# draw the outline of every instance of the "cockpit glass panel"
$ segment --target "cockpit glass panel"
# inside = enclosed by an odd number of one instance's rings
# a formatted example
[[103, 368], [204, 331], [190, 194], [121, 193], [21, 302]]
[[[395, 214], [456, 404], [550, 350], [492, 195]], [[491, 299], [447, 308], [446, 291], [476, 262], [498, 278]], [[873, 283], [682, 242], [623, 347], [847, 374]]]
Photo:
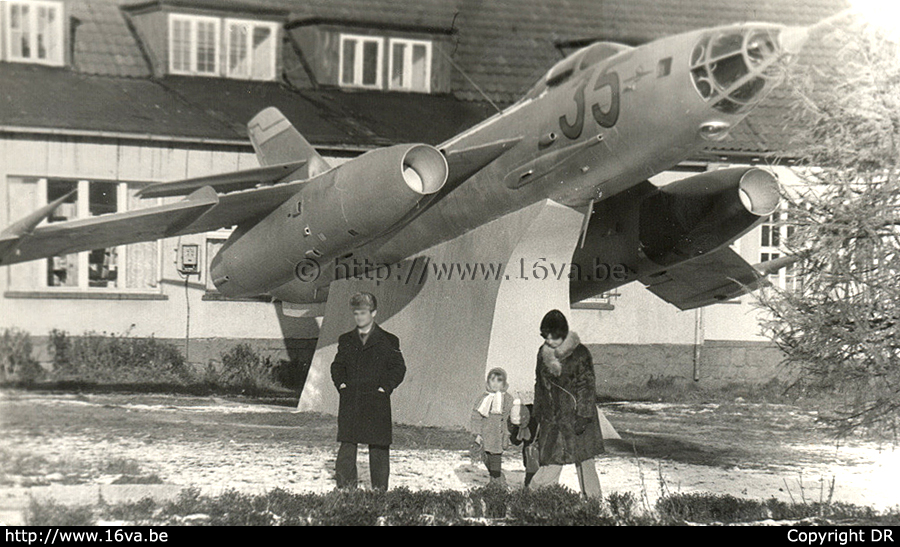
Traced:
[[714, 105], [714, 108], [721, 111], [725, 113], [732, 114], [738, 113], [745, 105], [741, 105], [727, 99], [723, 99]]
[[757, 31], [750, 36], [748, 40], [746, 49], [748, 58], [751, 64], [758, 65], [776, 53], [777, 47], [773, 38], [768, 31]]
[[691, 58], [691, 67], [695, 66], [699, 64], [703, 61], [705, 56], [708, 39], [704, 37], [695, 47], [692, 53]]
[[579, 66], [579, 70], [583, 70], [619, 53], [632, 48], [622, 44], [618, 44], [603, 42], [599, 42], [590, 46], [583, 54]]
[[783, 77], [784, 63], [776, 62], [784, 58], [779, 41], [780, 27], [755, 25], [746, 25], [737, 30], [727, 29], [711, 35], [702, 36], [692, 49], [690, 69], [692, 81], [697, 92], [703, 99], [712, 103], [717, 110], [731, 114], [745, 111], [764, 97], [768, 90], [774, 87]]
[[743, 45], [743, 35], [739, 32], [733, 33], [723, 34], [716, 37], [712, 42], [710, 50], [710, 58], [713, 59], [733, 53], [739, 52]]
[[728, 96], [733, 100], [744, 103], [750, 102], [754, 98], [764, 89], [766, 81], [758, 76], [748, 81], [739, 87]]
[[722, 90], [726, 89], [744, 76], [748, 74], [749, 70], [744, 62], [742, 54], [737, 54], [717, 61], [711, 65], [711, 68], [715, 82]]
[[702, 98], [707, 99], [711, 96], [713, 89], [712, 83], [710, 82], [708, 73], [704, 67], [699, 67], [692, 70], [692, 77], [696, 88], [702, 97]]
[[574, 57], [570, 57], [558, 62], [548, 73], [546, 77], [548, 87], [549, 86], [556, 86], [567, 80], [574, 73], [574, 67], [577, 61]]

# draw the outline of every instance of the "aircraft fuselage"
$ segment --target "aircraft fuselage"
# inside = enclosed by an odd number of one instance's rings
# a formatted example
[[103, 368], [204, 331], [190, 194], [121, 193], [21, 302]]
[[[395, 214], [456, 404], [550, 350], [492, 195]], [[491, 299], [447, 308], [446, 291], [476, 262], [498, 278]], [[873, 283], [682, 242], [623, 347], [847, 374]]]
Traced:
[[[778, 42], [784, 26], [749, 24], [696, 31], [659, 40], [636, 48], [600, 43], [583, 49], [558, 63], [523, 99], [503, 111], [437, 147], [445, 153], [521, 136], [515, 147], [436, 201], [406, 224], [351, 252], [355, 259], [373, 264], [391, 264], [546, 198], [576, 208], [611, 197], [691, 157], [711, 140], [721, 140], [777, 82], [777, 70], [782, 60]], [[321, 275], [313, 282], [296, 279], [270, 292], [285, 301], [306, 301], [321, 297], [321, 291], [334, 277], [334, 269], [322, 264]]]

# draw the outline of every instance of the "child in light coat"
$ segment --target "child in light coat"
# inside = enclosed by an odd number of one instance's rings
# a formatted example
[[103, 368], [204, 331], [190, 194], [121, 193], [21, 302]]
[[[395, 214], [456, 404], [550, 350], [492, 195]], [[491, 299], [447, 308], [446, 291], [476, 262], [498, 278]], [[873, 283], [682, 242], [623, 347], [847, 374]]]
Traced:
[[504, 481], [501, 466], [502, 453], [510, 444], [510, 438], [507, 424], [513, 407], [513, 397], [507, 393], [508, 385], [506, 372], [501, 368], [494, 368], [488, 373], [486, 381], [486, 392], [477, 399], [473, 408], [470, 430], [475, 436], [475, 443], [484, 450], [484, 462], [490, 476], [490, 483], [504, 485]]

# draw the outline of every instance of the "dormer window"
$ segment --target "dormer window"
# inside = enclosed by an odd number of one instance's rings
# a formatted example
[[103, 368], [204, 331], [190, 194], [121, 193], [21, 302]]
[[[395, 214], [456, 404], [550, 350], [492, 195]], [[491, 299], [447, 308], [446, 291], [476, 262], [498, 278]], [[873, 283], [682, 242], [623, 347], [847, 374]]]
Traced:
[[289, 22], [284, 27], [296, 49], [304, 58], [303, 67], [317, 85], [334, 86], [349, 90], [353, 89], [436, 94], [449, 93], [451, 89], [451, 60], [435, 57], [434, 52], [449, 49], [453, 46], [452, 29], [416, 28], [403, 25], [365, 24], [353, 21], [315, 19]]
[[233, 78], [259, 80], [274, 80], [276, 71], [276, 40], [278, 25], [274, 23], [264, 23], [251, 21], [228, 19], [226, 25], [227, 76]]
[[169, 46], [170, 72], [174, 74], [217, 76], [218, 70], [220, 31], [220, 19], [211, 17], [191, 16], [170, 14], [169, 19]]
[[342, 34], [340, 38], [340, 82], [342, 86], [373, 88], [380, 89], [382, 85], [383, 55], [383, 40], [378, 37], [373, 37]]
[[169, 14], [169, 73], [184, 75], [219, 76], [238, 79], [261, 80], [274, 80], [276, 75], [277, 42], [279, 23], [270, 22], [178, 14]]
[[32, 0], [26, 1], [10, 1], [1, 2], [3, 9], [3, 33], [6, 38], [5, 42], [6, 60], [15, 62], [36, 63], [57, 66], [64, 65], [64, 46], [63, 9], [61, 2]]
[[420, 92], [426, 93], [430, 92], [431, 72], [431, 59], [432, 45], [430, 41], [398, 39], [391, 38], [389, 42], [390, 46], [390, 89], [397, 90]]

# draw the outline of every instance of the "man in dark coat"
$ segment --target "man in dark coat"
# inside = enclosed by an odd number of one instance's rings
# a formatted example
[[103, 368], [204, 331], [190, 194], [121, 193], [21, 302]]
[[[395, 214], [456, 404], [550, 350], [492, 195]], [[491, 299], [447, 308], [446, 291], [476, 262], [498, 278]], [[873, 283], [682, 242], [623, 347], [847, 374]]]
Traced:
[[605, 451], [595, 401], [595, 376], [590, 352], [579, 340], [576, 333], [569, 331], [565, 316], [557, 309], [547, 313], [541, 325], [541, 334], [545, 340], [538, 353], [533, 413], [538, 425], [537, 442], [540, 458], [540, 468], [532, 483], [535, 488], [558, 482], [562, 464], [575, 464], [582, 493], [587, 496], [600, 497], [600, 486], [593, 457]]
[[357, 484], [357, 444], [369, 444], [369, 461], [373, 488], [387, 490], [389, 475], [389, 446], [392, 441], [392, 428], [390, 396], [404, 378], [406, 369], [398, 338], [380, 328], [374, 321], [378, 304], [373, 294], [359, 293], [352, 297], [350, 302], [357, 328], [338, 337], [338, 350], [331, 368], [332, 380], [340, 395], [337, 440], [341, 443], [336, 460], [336, 481], [339, 488], [355, 488]]

